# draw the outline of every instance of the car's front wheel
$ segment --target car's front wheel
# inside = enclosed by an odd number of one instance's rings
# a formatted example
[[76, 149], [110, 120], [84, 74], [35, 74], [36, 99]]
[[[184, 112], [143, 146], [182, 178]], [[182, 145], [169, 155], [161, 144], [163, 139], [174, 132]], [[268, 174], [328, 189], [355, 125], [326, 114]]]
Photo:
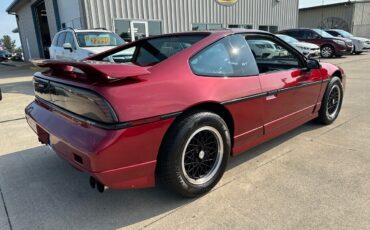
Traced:
[[319, 115], [318, 120], [320, 123], [328, 125], [334, 122], [338, 116], [341, 109], [343, 98], [343, 87], [340, 78], [335, 76], [331, 80], [328, 85], [324, 96], [322, 102], [321, 108], [319, 112]]
[[321, 50], [321, 56], [324, 58], [329, 58], [333, 57], [334, 53], [334, 49], [333, 47], [329, 45], [326, 45], [322, 47]]
[[219, 116], [213, 113], [207, 112], [197, 112], [184, 117], [177, 121], [169, 130], [161, 147], [160, 154], [158, 161], [158, 178], [163, 181], [166, 186], [185, 197], [195, 197], [203, 194], [211, 190], [218, 182], [221, 178], [225, 170], [230, 153], [231, 145], [230, 133], [224, 120]]

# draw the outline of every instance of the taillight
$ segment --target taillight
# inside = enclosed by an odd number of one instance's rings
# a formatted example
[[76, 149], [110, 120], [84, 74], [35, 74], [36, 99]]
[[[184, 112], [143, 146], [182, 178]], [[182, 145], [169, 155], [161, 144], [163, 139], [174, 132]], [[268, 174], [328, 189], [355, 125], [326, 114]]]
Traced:
[[118, 119], [113, 109], [110, 105], [104, 98], [97, 94], [93, 92], [88, 90], [75, 87], [54, 82], [42, 80], [38, 78], [34, 80], [35, 92], [36, 96], [53, 104], [61, 108], [73, 113], [92, 120], [105, 123], [117, 123]]

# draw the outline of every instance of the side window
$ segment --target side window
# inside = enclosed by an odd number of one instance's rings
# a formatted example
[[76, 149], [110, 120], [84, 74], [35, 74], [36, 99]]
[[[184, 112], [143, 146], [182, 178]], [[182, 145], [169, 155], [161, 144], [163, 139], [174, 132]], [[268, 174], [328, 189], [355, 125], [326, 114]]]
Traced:
[[52, 43], [53, 46], [57, 46], [59, 34], [58, 34], [56, 35], [55, 35], [53, 40]]
[[65, 42], [66, 33], [64, 32], [62, 33], [60, 33], [58, 37], [57, 47], [58, 46], [59, 47], [63, 47], [63, 45]]
[[207, 76], [245, 76], [258, 75], [258, 69], [255, 60], [251, 51], [242, 35], [233, 35], [225, 38], [209, 46], [191, 58], [190, 62], [190, 66], [193, 72], [198, 75]]
[[285, 48], [285, 45], [278, 43], [271, 38], [255, 36], [248, 36], [246, 39], [255, 57], [260, 74], [261, 73], [289, 70], [290, 69], [295, 69], [300, 67], [300, 60], [298, 56], [290, 51], [289, 49]]
[[291, 30], [293, 31], [288, 31], [287, 35], [288, 35], [290, 36], [299, 39], [297, 38], [302, 38], [303, 36], [303, 32], [301, 31], [295, 30]]
[[304, 31], [303, 37], [304, 36], [303, 38], [306, 39], [315, 39], [316, 38], [316, 34], [314, 32], [308, 30]]
[[73, 36], [74, 35], [70, 32], [66, 32], [66, 36], [64, 44], [65, 43], [69, 43], [71, 44], [74, 49], [75, 47], [75, 42]]

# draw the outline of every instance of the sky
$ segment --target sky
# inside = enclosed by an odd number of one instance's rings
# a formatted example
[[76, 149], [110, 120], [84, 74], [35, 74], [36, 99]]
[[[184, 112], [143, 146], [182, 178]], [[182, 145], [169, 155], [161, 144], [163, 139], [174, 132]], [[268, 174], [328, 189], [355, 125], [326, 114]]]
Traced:
[[[16, 22], [15, 16], [13, 15], [8, 15], [6, 11], [5, 11], [8, 6], [10, 5], [13, 0], [0, 0], [0, 36], [2, 39], [3, 35], [8, 35], [12, 37], [12, 39], [16, 40], [16, 45], [20, 47], [19, 36], [20, 35], [10, 32], [17, 27]], [[308, 7], [322, 4], [322, 0], [299, 0], [300, 2], [300, 8], [304, 7]], [[330, 4], [340, 2], [345, 2], [348, 0], [324, 0], [325, 5], [326, 4]]]

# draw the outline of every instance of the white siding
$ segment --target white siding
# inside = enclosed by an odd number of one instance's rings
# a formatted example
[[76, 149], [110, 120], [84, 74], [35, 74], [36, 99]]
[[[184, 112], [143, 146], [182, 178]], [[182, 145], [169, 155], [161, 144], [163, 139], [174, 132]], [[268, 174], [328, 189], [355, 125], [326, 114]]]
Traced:
[[237, 4], [227, 7], [219, 5], [213, 0], [82, 0], [85, 7], [87, 28], [104, 27], [108, 29], [112, 29], [112, 23], [114, 18], [142, 19], [146, 20], [153, 19], [162, 20], [163, 33], [186, 31], [191, 30], [192, 23], [220, 23], [225, 27], [229, 24], [251, 24], [255, 29], [260, 25], [277, 25], [281, 29], [295, 28], [298, 24], [298, 0], [282, 0], [278, 2], [275, 0], [239, 0]]
[[363, 37], [370, 38], [370, 2], [357, 2], [355, 6], [355, 11], [353, 21], [353, 33], [357, 36]]

